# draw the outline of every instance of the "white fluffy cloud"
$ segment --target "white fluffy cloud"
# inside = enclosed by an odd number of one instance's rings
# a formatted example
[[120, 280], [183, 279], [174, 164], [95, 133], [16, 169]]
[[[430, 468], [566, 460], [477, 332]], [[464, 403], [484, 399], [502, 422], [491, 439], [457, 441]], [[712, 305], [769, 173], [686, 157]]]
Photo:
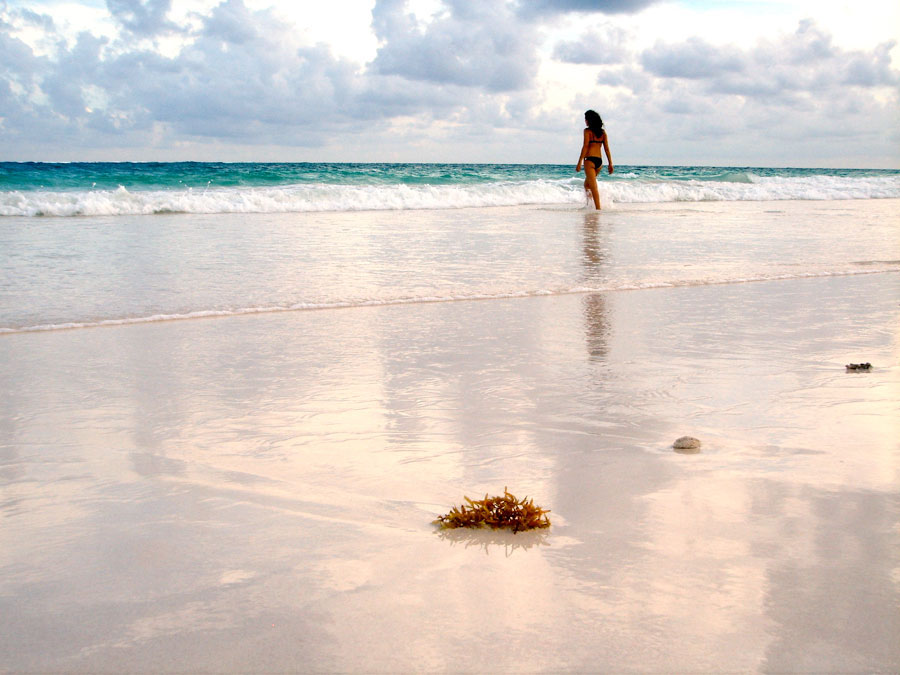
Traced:
[[483, 88], [496, 92], [519, 90], [530, 85], [537, 71], [538, 62], [535, 46], [538, 37], [532, 27], [518, 20], [509, 4], [501, 0], [446, 0], [447, 12], [424, 27], [419, 25], [414, 16], [408, 13], [405, 0], [377, 0], [373, 12], [373, 25], [377, 36], [383, 43], [372, 65], [375, 72], [401, 76], [411, 80]]
[[123, 28], [132, 33], [139, 36], [151, 36], [163, 33], [177, 31], [178, 27], [167, 18], [171, 7], [171, 0], [107, 0], [107, 6], [110, 13]]
[[774, 42], [763, 41], [750, 51], [712, 45], [697, 37], [680, 44], [659, 43], [641, 55], [641, 63], [648, 72], [661, 77], [704, 81], [708, 91], [749, 96], [763, 95], [768, 96], [789, 95], [799, 91], [811, 92], [826, 91], [839, 87], [857, 87], [865, 89], [897, 86], [900, 82], [897, 71], [891, 67], [890, 51], [896, 43], [890, 42], [874, 46], [870, 51], [845, 51], [834, 45], [831, 36], [811, 21], [803, 21], [795, 32]]
[[0, 25], [0, 50], [11, 55], [2, 73], [8, 94], [3, 100], [4, 132], [22, 137], [54, 138], [77, 144], [139, 144], [147, 141], [144, 135], [164, 129], [175, 137], [206, 137], [267, 141], [285, 134], [288, 141], [300, 144], [318, 142], [320, 121], [341, 113], [345, 99], [359, 88], [355, 75], [356, 66], [333, 57], [325, 45], [305, 46], [292, 43], [292, 29], [265, 11], [252, 12], [239, 0], [225, 0], [203, 19], [201, 28], [175, 57], [165, 57], [150, 44], [129, 44], [133, 33], [152, 35], [168, 28], [164, 12], [137, 11], [134, 4], [123, 14], [128, 35], [115, 42], [83, 32], [71, 45], [60, 39], [53, 56], [40, 56], [14, 34], [9, 20]]
[[699, 142], [727, 127], [729, 134], [758, 130], [758, 143], [777, 143], [798, 153], [806, 145], [819, 144], [821, 153], [842, 140], [857, 138], [859, 143], [870, 144], [877, 136], [882, 147], [889, 148], [898, 126], [890, 121], [898, 108], [897, 88], [900, 83], [900, 73], [892, 67], [889, 55], [892, 43], [873, 46], [870, 50], [844, 50], [835, 45], [830, 34], [811, 21], [803, 21], [794, 33], [766, 40], [749, 49], [716, 47], [700, 39], [692, 39], [679, 44], [660, 43], [640, 54], [640, 63], [654, 79], [656, 98], [664, 111], [689, 118], [680, 122]]
[[627, 31], [620, 27], [610, 24], [590, 30], [577, 39], [561, 42], [556, 45], [553, 52], [553, 58], [566, 63], [579, 64], [606, 65], [623, 63], [631, 58], [631, 50], [629, 44], [631, 36]]
[[557, 14], [569, 12], [579, 12], [595, 14], [627, 14], [640, 11], [661, 0], [519, 0], [518, 5], [521, 12], [526, 15]]
[[[579, 47], [605, 37], [594, 32], [558, 47], [553, 55], [564, 62], [593, 64], [597, 85], [606, 93], [604, 109], [607, 119], [625, 121], [617, 128], [636, 138], [642, 154], [652, 154], [667, 162], [680, 163], [679, 157], [705, 156], [710, 164], [740, 163], [734, 158], [746, 157], [743, 163], [858, 165], [898, 166], [900, 157], [900, 125], [898, 121], [900, 73], [892, 64], [890, 53], [895, 44], [892, 40], [866, 49], [845, 49], [835, 44], [831, 34], [811, 20], [802, 20], [793, 32], [760, 38], [755, 45], [744, 48], [694, 37], [678, 42], [660, 41], [622, 61], [591, 59]], [[606, 39], [614, 53], [617, 39]]]
[[[579, 134], [577, 113], [586, 106], [601, 110], [617, 144], [617, 156], [644, 162], [787, 163], [760, 143], [761, 135], [778, 137], [789, 158], [803, 153], [803, 163], [900, 164], [897, 115], [899, 75], [892, 59], [893, 42], [853, 49], [840, 46], [828, 29], [810, 20], [760, 36], [753, 45], [740, 47], [704, 35], [648, 43], [639, 22], [656, 11], [651, 0], [613, 2], [497, 0], [445, 0], [424, 5], [400, 0], [371, 0], [371, 27], [377, 46], [365, 63], [335, 53], [311, 14], [293, 11], [292, 19], [257, 0], [206, 0], [187, 20], [174, 18], [171, 0], [108, 0], [105, 26], [73, 33], [58, 16], [23, 7], [0, 9], [0, 133], [11, 159], [102, 158], [115, 159], [180, 158], [246, 158], [254, 147], [283, 159], [348, 159], [346, 147], [360, 160], [568, 161]], [[839, 134], [852, 149], [852, 160], [825, 153], [815, 134]]]

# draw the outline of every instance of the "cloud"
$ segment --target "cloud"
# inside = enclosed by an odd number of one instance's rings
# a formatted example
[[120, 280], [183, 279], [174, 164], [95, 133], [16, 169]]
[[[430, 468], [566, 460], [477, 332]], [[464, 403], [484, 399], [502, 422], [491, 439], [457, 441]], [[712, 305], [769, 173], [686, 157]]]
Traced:
[[552, 15], [573, 12], [612, 14], [631, 14], [639, 12], [661, 0], [518, 0], [519, 12], [524, 15], [530, 16]]
[[373, 27], [382, 44], [371, 66], [375, 73], [401, 76], [409, 80], [480, 88], [493, 92], [508, 92], [524, 89], [532, 83], [538, 67], [537, 49], [538, 37], [534, 29], [518, 20], [508, 4], [502, 0], [448, 0], [446, 12], [424, 26], [409, 14], [404, 0], [377, 0], [373, 12]]
[[[830, 34], [811, 21], [803, 21], [795, 32], [773, 40], [760, 40], [750, 48], [716, 47], [696, 37], [674, 44], [659, 43], [640, 54], [637, 62], [645, 74], [644, 82], [634, 79], [643, 90], [632, 89], [633, 95], [614, 98], [608, 124], [614, 129], [616, 119], [628, 121], [630, 133], [643, 133], [641, 141], [663, 156], [674, 156], [695, 145], [718, 163], [727, 163], [729, 153], [758, 157], [761, 164], [797, 164], [818, 160], [827, 164], [846, 165], [848, 156], [869, 156], [885, 163], [891, 138], [898, 130], [896, 115], [900, 74], [890, 66], [890, 42], [864, 50], [848, 50], [835, 45]], [[606, 83], [605, 74], [617, 69], [601, 69], [597, 82]], [[631, 78], [623, 78], [622, 84], [627, 85]], [[643, 124], [632, 123], [638, 116]]]
[[[299, 29], [272, 9], [256, 9], [244, 0], [221, 0], [180, 28], [172, 29], [168, 0], [109, 0], [110, 13], [99, 30], [72, 35], [63, 21], [31, 9], [9, 9], [0, 3], [0, 130], [7, 155], [25, 159], [70, 157], [169, 158], [231, 156], [228, 149], [243, 148], [241, 158], [254, 157], [255, 148], [272, 148], [291, 160], [291, 147], [337, 159], [434, 159], [554, 161], [559, 159], [582, 110], [593, 107], [602, 113], [620, 153], [623, 140], [646, 161], [691, 161], [684, 148], [727, 163], [729, 151], [746, 158], [761, 155], [769, 142], [773, 156], [836, 157], [837, 150], [825, 150], [824, 138], [856, 139], [842, 147], [896, 164], [897, 116], [899, 75], [891, 60], [892, 41], [857, 50], [843, 47], [815, 22], [803, 21], [789, 34], [759, 40], [747, 48], [717, 45], [702, 37], [658, 43], [639, 52], [632, 48], [636, 36], [601, 16], [584, 35], [555, 45], [555, 63], [540, 63], [544, 27], [560, 26], [555, 15], [524, 17], [516, 0], [445, 0], [429, 18], [413, 14], [407, 0], [377, 0], [371, 22], [380, 46], [369, 64], [338, 57], [327, 44], [310, 44], [314, 23]], [[561, 11], [577, 11], [581, 4], [570, 2], [555, 5]], [[350, 156], [349, 148], [362, 148], [363, 154]]]
[[648, 95], [653, 93], [654, 78], [638, 66], [631, 64], [618, 65], [620, 66], [603, 67], [599, 69], [596, 81], [598, 85], [624, 88], [637, 95]]
[[[493, 31], [486, 27], [475, 38], [488, 44], [480, 54], [464, 38], [468, 27], [479, 25], [489, 11], [503, 13], [503, 4], [473, 7], [455, 6], [445, 20], [428, 26], [416, 37], [458, 47], [462, 54], [447, 69], [428, 74], [401, 67], [364, 69], [360, 64], [336, 57], [326, 44], [303, 44], [295, 27], [268, 10], [250, 10], [242, 0], [224, 0], [199, 19], [195, 29], [184, 33], [181, 49], [171, 57], [158, 52], [152, 42], [132, 40], [138, 30], [147, 38], [166, 27], [165, 3], [158, 3], [149, 23], [124, 26], [120, 38], [97, 37], [85, 32], [69, 43], [56, 32], [47, 16], [16, 14], [0, 24], [0, 127], [7, 138], [27, 143], [28, 138], [75, 147], [137, 146], [195, 141], [314, 147], [363, 134], [369, 139], [380, 129], [390, 129], [393, 120], [417, 118], [422, 125], [438, 120], [475, 127], [510, 119], [505, 110], [512, 88], [525, 86], [537, 61], [532, 49], [511, 44], [515, 26]], [[383, 60], [416, 46], [402, 30], [410, 22], [401, 2], [378, 6]], [[54, 53], [40, 57], [15, 34], [24, 23], [42, 25], [47, 31], [45, 38], [56, 47]], [[439, 49], [433, 49], [430, 57], [437, 60]]]
[[[294, 39], [294, 29], [267, 11], [249, 11], [241, 0], [225, 0], [205, 19], [199, 36], [172, 59], [165, 59], [154, 53], [144, 52], [127, 66], [130, 73], [146, 73], [122, 83], [121, 103], [131, 102], [148, 113], [152, 119], [164, 122], [178, 132], [198, 136], [292, 141], [297, 130], [314, 128], [323, 119], [346, 118], [352, 115], [352, 107], [343, 105], [359, 90], [355, 65], [334, 57], [326, 45], [298, 45]], [[296, 138], [309, 143], [309, 133], [299, 133]]]
[[14, 28], [11, 23], [4, 21], [0, 16], [0, 71], [7, 82], [15, 83], [21, 86], [25, 86], [39, 69], [41, 60], [36, 57], [30, 47], [17, 37], [13, 35]]
[[226, 0], [214, 8], [209, 16], [204, 19], [202, 34], [214, 40], [218, 39], [229, 44], [240, 45], [250, 43], [259, 38], [266, 29], [274, 29], [276, 38], [281, 33], [280, 26], [276, 25], [266, 12], [254, 13], [245, 6], [242, 0]]
[[600, 28], [587, 32], [577, 40], [557, 43], [553, 52], [553, 58], [559, 61], [575, 64], [609, 65], [623, 63], [630, 59], [631, 54], [628, 47], [631, 37], [628, 32], [621, 28], [611, 25], [607, 25]]
[[695, 37], [678, 44], [659, 43], [641, 54], [640, 62], [648, 72], [659, 77], [699, 81], [707, 93], [789, 98], [798, 93], [838, 92], [839, 88], [849, 86], [867, 88], [896, 86], [900, 80], [900, 73], [891, 67], [890, 50], [895, 46], [893, 42], [878, 45], [870, 51], [845, 51], [834, 45], [830, 35], [807, 19], [800, 23], [796, 32], [776, 42], [760, 41], [754, 48], [743, 50], [733, 47], [717, 47]]
[[851, 54], [841, 65], [841, 79], [844, 84], [862, 87], [895, 86], [900, 80], [897, 71], [891, 68], [891, 51], [896, 45], [896, 41], [889, 41], [875, 47], [870, 54], [859, 52]]
[[[297, 45], [294, 27], [280, 21], [267, 11], [250, 12], [240, 0], [225, 0], [204, 20], [201, 28], [175, 57], [168, 58], [148, 47], [136, 47], [126, 40], [114, 42], [82, 32], [71, 46], [58, 37], [56, 54], [46, 57], [37, 56], [30, 47], [13, 35], [15, 28], [9, 23], [0, 24], [0, 83], [6, 93], [0, 101], [0, 111], [4, 132], [22, 137], [53, 138], [66, 137], [71, 145], [147, 143], [146, 135], [165, 129], [172, 139], [188, 136], [316, 145], [329, 135], [329, 119], [353, 119], [353, 106], [346, 103], [362, 89], [356, 75], [357, 65], [335, 58], [325, 45]], [[161, 13], [143, 29], [151, 32], [164, 25]]]
[[732, 73], [743, 73], [748, 65], [746, 55], [734, 48], [714, 46], [698, 38], [691, 38], [685, 42], [677, 45], [671, 45], [659, 43], [641, 55], [641, 62], [644, 68], [654, 75], [671, 78], [706, 79]]
[[22, 20], [24, 25], [29, 25], [41, 28], [46, 31], [54, 30], [55, 26], [52, 17], [47, 15], [43, 15], [26, 8], [20, 8], [18, 11], [18, 15]]
[[107, 8], [115, 20], [128, 31], [137, 36], [144, 37], [149, 37], [178, 30], [176, 25], [168, 20], [167, 16], [171, 6], [171, 0], [107, 0]]

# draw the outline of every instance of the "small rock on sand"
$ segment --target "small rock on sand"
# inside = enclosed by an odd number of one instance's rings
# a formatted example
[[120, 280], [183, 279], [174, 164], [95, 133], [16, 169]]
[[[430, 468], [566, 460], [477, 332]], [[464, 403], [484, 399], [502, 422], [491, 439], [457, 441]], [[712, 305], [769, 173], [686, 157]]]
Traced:
[[701, 441], [696, 438], [689, 436], [684, 436], [679, 438], [673, 443], [673, 447], [677, 450], [698, 450], [701, 446]]

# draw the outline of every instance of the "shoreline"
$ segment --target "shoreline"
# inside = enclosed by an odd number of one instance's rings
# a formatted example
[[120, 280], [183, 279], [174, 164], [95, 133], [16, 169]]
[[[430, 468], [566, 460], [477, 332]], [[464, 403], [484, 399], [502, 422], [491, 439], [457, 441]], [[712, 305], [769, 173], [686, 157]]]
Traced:
[[[0, 247], [10, 245], [7, 293], [11, 301], [0, 317], [0, 336], [46, 329], [152, 322], [158, 320], [378, 305], [494, 299], [732, 283], [900, 271], [900, 256], [895, 247], [898, 199], [845, 202], [713, 202], [621, 205], [600, 212], [535, 206], [476, 208], [442, 211], [244, 215], [107, 216], [72, 227], [71, 219], [54, 219], [50, 227], [30, 228], [23, 219], [0, 223]], [[756, 227], [756, 236], [745, 240], [748, 222]], [[337, 279], [334, 265], [342, 265], [349, 271]], [[68, 263], [47, 268], [54, 255]], [[856, 231], [851, 241], [844, 238], [850, 222]], [[35, 241], [21, 240], [20, 231], [28, 232]], [[160, 257], [160, 245], [175, 252]]]
[[[339, 303], [328, 303], [310, 306], [245, 308], [233, 310], [203, 310], [183, 315], [158, 315], [117, 319], [106, 319], [95, 322], [64, 324], [50, 324], [17, 328], [0, 328], [0, 336], [24, 334], [125, 326], [208, 319], [223, 319], [253, 315], [334, 310], [345, 310], [374, 307], [388, 307], [408, 305], [498, 301], [546, 297], [661, 290], [676, 288], [741, 285], [748, 284], [884, 274], [900, 274], [900, 270], [871, 270], [811, 273], [796, 275], [702, 282], [662, 283], [656, 285], [613, 288], [581, 288], [558, 291], [525, 291], [514, 294], [482, 295], [440, 298], [403, 298], [392, 300], [379, 300]], [[893, 260], [884, 262], [891, 265]]]

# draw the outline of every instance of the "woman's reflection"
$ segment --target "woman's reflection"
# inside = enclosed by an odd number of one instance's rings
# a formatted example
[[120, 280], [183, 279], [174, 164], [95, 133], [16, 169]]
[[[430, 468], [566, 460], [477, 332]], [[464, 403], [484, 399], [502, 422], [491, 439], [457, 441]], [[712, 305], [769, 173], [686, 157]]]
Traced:
[[[583, 235], [583, 250], [582, 261], [584, 268], [584, 283], [587, 287], [602, 288], [607, 250], [600, 237], [600, 222], [601, 214], [596, 212], [586, 212], [584, 216]], [[585, 330], [587, 349], [591, 360], [605, 358], [608, 350], [609, 326], [605, 294], [600, 292], [586, 294], [583, 299], [583, 309], [585, 320]]]

